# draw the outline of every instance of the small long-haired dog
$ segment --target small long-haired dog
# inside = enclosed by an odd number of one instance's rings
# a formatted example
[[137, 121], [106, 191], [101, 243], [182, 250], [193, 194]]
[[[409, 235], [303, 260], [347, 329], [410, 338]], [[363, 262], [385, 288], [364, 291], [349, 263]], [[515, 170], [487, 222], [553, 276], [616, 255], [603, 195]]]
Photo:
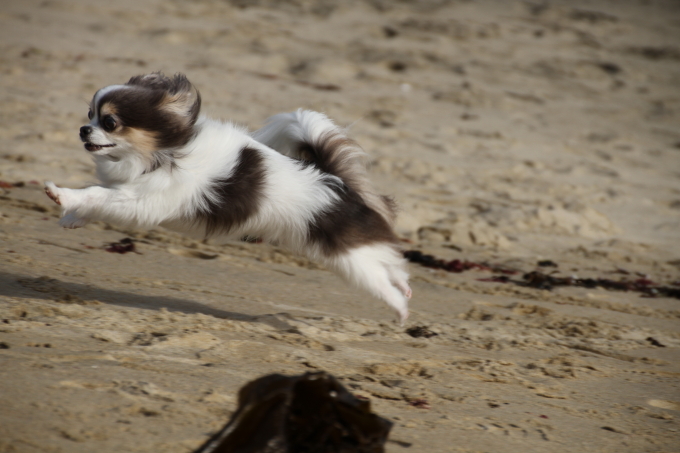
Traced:
[[100, 184], [81, 189], [61, 188], [47, 181], [45, 191], [64, 210], [59, 225], [78, 229], [94, 219], [128, 227], [148, 228], [160, 226], [200, 236], [255, 237], [280, 244], [326, 266], [356, 286], [367, 290], [397, 311], [401, 323], [408, 317], [408, 300], [411, 295], [405, 263], [392, 228], [395, 212], [391, 199], [376, 194], [370, 186], [362, 160], [363, 151], [322, 113], [301, 110], [272, 116], [263, 128], [251, 134], [241, 127], [200, 116], [201, 96], [183, 74], [170, 78], [158, 73], [132, 77], [126, 84], [108, 86], [97, 91], [90, 104], [89, 124], [80, 127], [80, 138], [94, 159]]

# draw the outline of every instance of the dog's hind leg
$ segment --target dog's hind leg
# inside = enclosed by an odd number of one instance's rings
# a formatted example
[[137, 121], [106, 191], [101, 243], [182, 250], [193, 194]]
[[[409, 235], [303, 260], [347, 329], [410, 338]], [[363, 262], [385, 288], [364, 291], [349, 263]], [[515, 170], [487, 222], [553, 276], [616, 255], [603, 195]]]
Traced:
[[410, 295], [410, 289], [407, 282], [407, 272], [401, 268], [404, 261], [400, 254], [389, 244], [376, 244], [358, 247], [332, 259], [327, 264], [355, 286], [368, 291], [376, 297], [384, 301], [397, 312], [399, 319], [402, 325], [409, 315], [408, 308], [408, 299]]
[[406, 299], [410, 299], [412, 296], [412, 291], [409, 285], [408, 280], [408, 273], [401, 267], [390, 266], [389, 268], [390, 280], [402, 293]]

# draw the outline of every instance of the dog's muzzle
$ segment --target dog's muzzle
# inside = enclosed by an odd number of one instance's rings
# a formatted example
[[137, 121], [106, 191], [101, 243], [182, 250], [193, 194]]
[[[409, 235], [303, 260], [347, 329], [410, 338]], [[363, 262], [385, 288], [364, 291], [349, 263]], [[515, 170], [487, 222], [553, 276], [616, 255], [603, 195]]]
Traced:
[[86, 138], [91, 134], [93, 129], [92, 126], [88, 125], [84, 126], [83, 125], [80, 129], [80, 136], [81, 140], [85, 141]]

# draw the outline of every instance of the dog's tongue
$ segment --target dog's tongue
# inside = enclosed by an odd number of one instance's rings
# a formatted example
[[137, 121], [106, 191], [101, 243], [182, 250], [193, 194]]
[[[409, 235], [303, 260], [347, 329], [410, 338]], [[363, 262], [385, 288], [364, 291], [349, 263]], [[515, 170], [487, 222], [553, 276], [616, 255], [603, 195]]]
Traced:
[[106, 148], [114, 147], [117, 145], [113, 144], [101, 145], [96, 145], [89, 142], [88, 142], [84, 144], [84, 146], [87, 150], [91, 152], [101, 150], [99, 149]]

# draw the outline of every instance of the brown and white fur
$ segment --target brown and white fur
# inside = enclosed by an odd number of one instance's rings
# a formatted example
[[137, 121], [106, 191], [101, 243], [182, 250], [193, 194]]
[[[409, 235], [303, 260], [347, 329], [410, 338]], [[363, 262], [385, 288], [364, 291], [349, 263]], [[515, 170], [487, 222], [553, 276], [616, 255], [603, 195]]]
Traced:
[[89, 113], [90, 123], [80, 128], [80, 138], [94, 159], [100, 184], [81, 189], [58, 188], [53, 182], [46, 182], [46, 192], [63, 210], [60, 226], [78, 229], [94, 219], [127, 227], [150, 228], [158, 225], [194, 235], [232, 237], [250, 236], [277, 243], [322, 264], [356, 286], [383, 300], [396, 311], [402, 323], [408, 316], [408, 300], [411, 295], [406, 268], [392, 225], [395, 215], [392, 200], [375, 194], [368, 180], [362, 160], [363, 151], [322, 113], [301, 110], [272, 117], [264, 128], [251, 134], [241, 127], [200, 116], [201, 96], [184, 75], [178, 74], [171, 78], [158, 73], [132, 77], [125, 85], [113, 85], [101, 89], [93, 96]]

